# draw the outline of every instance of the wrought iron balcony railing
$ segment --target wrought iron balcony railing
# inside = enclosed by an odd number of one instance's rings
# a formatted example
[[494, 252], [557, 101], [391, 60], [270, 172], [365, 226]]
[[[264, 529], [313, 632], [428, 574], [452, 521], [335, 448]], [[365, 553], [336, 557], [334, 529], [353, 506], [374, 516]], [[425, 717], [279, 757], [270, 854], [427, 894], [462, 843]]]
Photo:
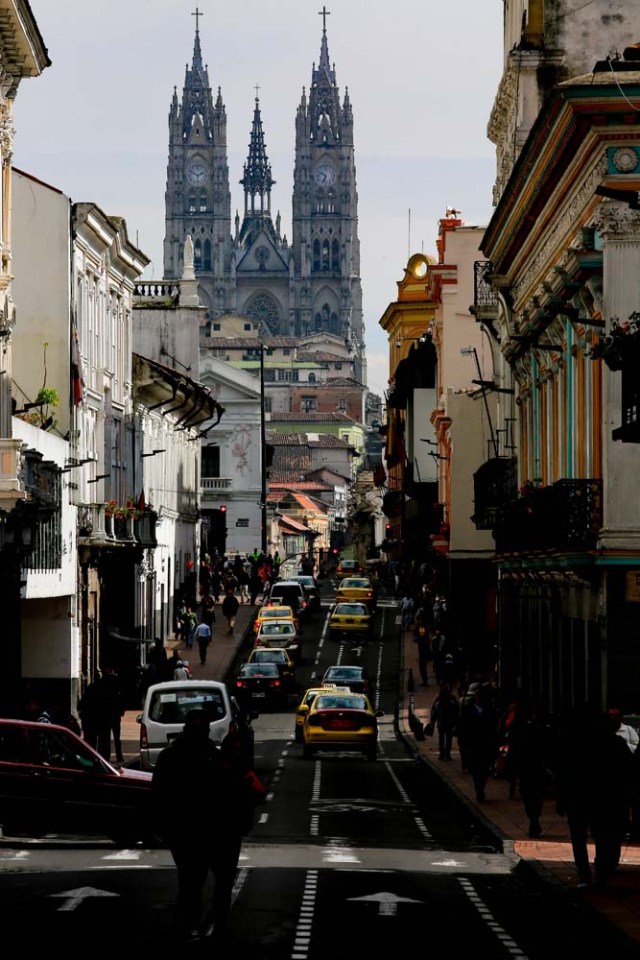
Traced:
[[474, 499], [475, 507], [473, 520], [477, 529], [492, 530], [496, 527], [500, 513], [505, 504], [517, 498], [517, 457], [494, 457], [485, 462], [474, 474]]
[[602, 479], [562, 479], [548, 486], [536, 488], [504, 505], [499, 513], [495, 529], [496, 551], [501, 552], [556, 551], [582, 551], [595, 549], [602, 522]]

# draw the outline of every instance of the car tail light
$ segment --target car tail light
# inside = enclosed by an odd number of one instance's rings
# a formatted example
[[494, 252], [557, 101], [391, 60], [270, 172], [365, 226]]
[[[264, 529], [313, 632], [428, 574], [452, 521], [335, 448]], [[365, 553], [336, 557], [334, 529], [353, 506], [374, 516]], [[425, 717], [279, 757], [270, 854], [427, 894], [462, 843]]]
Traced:
[[140, 731], [140, 749], [148, 749], [148, 736], [147, 729], [145, 724], [141, 724]]
[[236, 687], [239, 688], [243, 688], [247, 686], [247, 685], [246, 681], [238, 679], [237, 681], [236, 679]]
[[278, 679], [274, 679], [270, 681], [270, 685], [274, 687], [279, 687], [280, 685], [280, 680]]

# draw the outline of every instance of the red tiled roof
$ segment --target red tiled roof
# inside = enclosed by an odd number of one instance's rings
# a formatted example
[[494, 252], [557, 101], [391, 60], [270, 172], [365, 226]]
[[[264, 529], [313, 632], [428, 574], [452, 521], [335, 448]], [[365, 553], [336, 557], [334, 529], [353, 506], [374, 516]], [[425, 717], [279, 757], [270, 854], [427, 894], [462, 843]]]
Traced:
[[315, 512], [327, 512], [309, 497], [301, 493], [292, 490], [292, 495], [304, 510], [311, 510]]
[[293, 422], [308, 423], [346, 423], [353, 424], [356, 422], [344, 413], [332, 412], [323, 413], [315, 412], [296, 412], [298, 413], [276, 411], [270, 414], [266, 423], [289, 423]]
[[280, 447], [318, 447], [325, 448], [330, 447], [342, 449], [346, 449], [352, 446], [349, 442], [333, 435], [320, 433], [312, 435], [312, 440], [309, 433], [287, 433], [269, 432], [267, 435], [267, 443], [275, 448]]
[[288, 516], [284, 515], [280, 518], [280, 523], [288, 526], [295, 530], [302, 532], [312, 532], [310, 528]]

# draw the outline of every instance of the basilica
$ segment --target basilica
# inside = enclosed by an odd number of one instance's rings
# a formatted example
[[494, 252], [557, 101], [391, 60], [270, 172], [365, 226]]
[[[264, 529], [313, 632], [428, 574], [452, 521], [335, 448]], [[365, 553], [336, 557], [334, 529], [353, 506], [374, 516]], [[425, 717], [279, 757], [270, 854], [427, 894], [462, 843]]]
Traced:
[[192, 237], [199, 298], [207, 310], [205, 334], [212, 337], [225, 334], [225, 318], [245, 318], [244, 330], [264, 340], [286, 337], [339, 342], [350, 359], [355, 379], [364, 384], [366, 377], [364, 346], [352, 108], [347, 90], [341, 100], [334, 67], [330, 63], [324, 11], [319, 63], [313, 65], [309, 90], [303, 89], [295, 120], [295, 150], [291, 240], [282, 231], [281, 217], [272, 215], [271, 192], [274, 181], [266, 149], [259, 98], [255, 98], [248, 156], [243, 168], [244, 210], [231, 215], [230, 170], [227, 155], [227, 117], [220, 87], [214, 102], [207, 69], [203, 63], [197, 17], [192, 63], [187, 66], [181, 101], [175, 88], [170, 108], [164, 251], [164, 277], [177, 280], [184, 274], [183, 252], [187, 235]]

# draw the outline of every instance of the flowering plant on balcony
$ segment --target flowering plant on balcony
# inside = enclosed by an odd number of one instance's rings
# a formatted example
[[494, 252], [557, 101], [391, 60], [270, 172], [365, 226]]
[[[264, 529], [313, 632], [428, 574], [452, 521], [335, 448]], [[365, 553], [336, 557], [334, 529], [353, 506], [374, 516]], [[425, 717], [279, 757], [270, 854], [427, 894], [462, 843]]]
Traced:
[[602, 358], [611, 371], [621, 370], [625, 363], [633, 359], [640, 347], [640, 312], [633, 312], [627, 320], [620, 322], [617, 317], [611, 318], [611, 329], [608, 335], [600, 337], [593, 345], [589, 353], [590, 358], [595, 359]]
[[110, 500], [105, 505], [105, 512], [107, 516], [111, 516], [120, 519], [131, 518], [138, 519], [142, 515], [142, 511], [138, 509], [135, 503], [129, 499], [124, 505], [118, 504], [117, 500]]

